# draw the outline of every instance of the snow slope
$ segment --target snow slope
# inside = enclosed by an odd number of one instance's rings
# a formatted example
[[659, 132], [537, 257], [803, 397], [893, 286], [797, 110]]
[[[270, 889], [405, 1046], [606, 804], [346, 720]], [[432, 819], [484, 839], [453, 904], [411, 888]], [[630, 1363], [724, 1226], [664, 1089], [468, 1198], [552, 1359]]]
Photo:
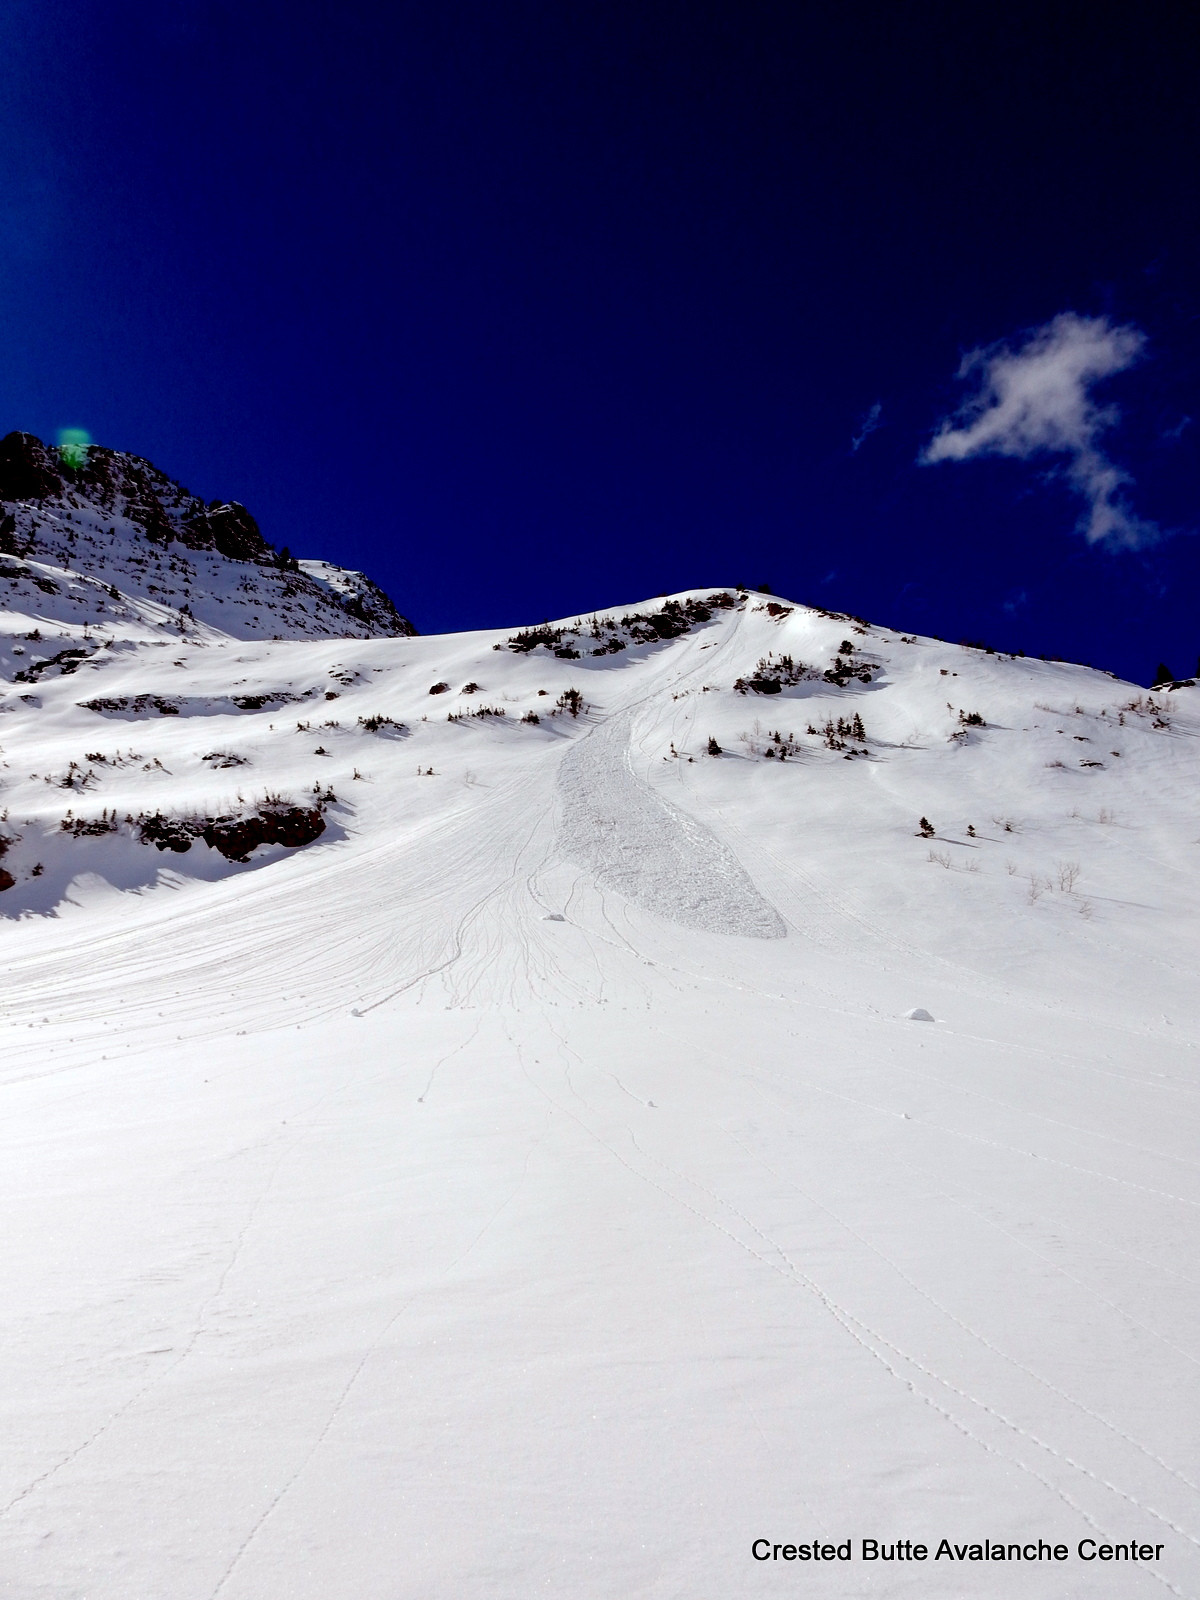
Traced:
[[[1078, 666], [988, 655], [752, 594], [697, 591], [539, 629], [435, 637], [254, 639], [119, 636], [76, 666], [2, 686], [3, 948], [4, 1455], [0, 1460], [0, 1594], [58, 1600], [594, 1596], [1085, 1596], [1200, 1595], [1200, 1456], [1195, 1231], [1200, 1206], [1196, 870], [1200, 689], [1144, 690]], [[251, 816], [266, 803], [322, 806], [320, 838], [231, 861], [193, 832], [181, 850], [142, 841], [148, 824]], [[933, 1560], [940, 1539], [1066, 1543], [1063, 1563]], [[813, 1566], [752, 1559], [756, 1541], [853, 1543], [853, 1561]], [[1084, 1539], [1162, 1546], [1149, 1562], [1083, 1561]], [[929, 1560], [863, 1562], [862, 1539], [924, 1541]]]

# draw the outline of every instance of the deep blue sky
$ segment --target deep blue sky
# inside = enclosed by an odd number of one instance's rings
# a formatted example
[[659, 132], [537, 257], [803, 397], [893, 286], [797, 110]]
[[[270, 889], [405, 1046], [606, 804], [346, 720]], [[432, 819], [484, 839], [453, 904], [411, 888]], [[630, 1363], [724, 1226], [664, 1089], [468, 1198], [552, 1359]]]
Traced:
[[[367, 569], [424, 631], [513, 623], [701, 584], [743, 581], [910, 629], [1090, 661], [1147, 682], [1161, 657], [1182, 676], [1200, 653], [1200, 224], [1197, 50], [1178, 7], [888, 5], [532, 3], [281, 4], [206, 0], [8, 0], [0, 25], [0, 430], [85, 427], [97, 441], [145, 455], [200, 494], [244, 500], [274, 543]], [[921, 446], [962, 396], [954, 375], [963, 351], [1009, 337], [1067, 310], [1137, 324], [1148, 336], [1146, 359], [1098, 391], [1124, 413], [1105, 448], [1134, 478], [1132, 505], [1171, 534], [1138, 553], [1089, 548], [1074, 528], [1081, 505], [1040, 461], [985, 460], [917, 466]], [[875, 403], [882, 425], [854, 452], [850, 443]]]

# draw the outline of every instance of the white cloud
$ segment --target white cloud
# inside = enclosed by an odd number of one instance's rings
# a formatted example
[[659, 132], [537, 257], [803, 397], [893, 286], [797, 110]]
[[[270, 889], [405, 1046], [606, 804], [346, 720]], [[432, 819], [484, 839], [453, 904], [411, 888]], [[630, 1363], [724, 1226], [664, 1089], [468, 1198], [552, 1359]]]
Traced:
[[852, 452], [857, 452], [868, 436], [883, 425], [881, 421], [882, 402], [875, 402], [871, 407], [862, 420], [860, 431], [852, 440], [851, 447]]
[[1117, 547], [1140, 548], [1160, 538], [1159, 528], [1135, 515], [1123, 491], [1133, 480], [1127, 472], [1109, 459], [1099, 445], [1100, 436], [1119, 419], [1118, 408], [1095, 406], [1090, 393], [1093, 384], [1133, 366], [1145, 350], [1145, 335], [1133, 325], [1114, 325], [1105, 317], [1089, 318], [1066, 312], [1031, 333], [1017, 349], [1002, 344], [968, 353], [957, 376], [977, 379], [977, 391], [954, 416], [943, 419], [921, 459], [924, 463], [965, 460], [988, 453], [1024, 459], [1041, 455], [1066, 455], [1065, 476], [1088, 503], [1079, 525], [1090, 544], [1106, 541]]

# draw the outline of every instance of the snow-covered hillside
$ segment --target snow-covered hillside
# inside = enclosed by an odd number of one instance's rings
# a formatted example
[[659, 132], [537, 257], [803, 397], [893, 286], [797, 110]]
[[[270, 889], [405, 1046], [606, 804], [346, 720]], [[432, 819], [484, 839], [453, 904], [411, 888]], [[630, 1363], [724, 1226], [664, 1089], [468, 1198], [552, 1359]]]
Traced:
[[278, 553], [264, 540], [251, 514], [238, 503], [204, 502], [140, 458], [95, 446], [65, 459], [28, 433], [11, 433], [0, 441], [0, 605], [0, 630], [7, 634], [27, 614], [36, 618], [44, 656], [113, 638], [193, 640], [409, 635], [416, 631], [369, 578], [316, 560], [297, 561], [286, 549]]
[[[1197, 1285], [1199, 688], [1148, 691], [1088, 669], [940, 643], [752, 592], [700, 590], [544, 626], [438, 637], [221, 637], [198, 626], [162, 635], [119, 620], [87, 656], [34, 660], [47, 612], [9, 613], [0, 726], [3, 821], [5, 1352], [0, 1593], [58, 1600], [591, 1596], [868, 1595], [1200, 1595]], [[818, 1571], [753, 1557], [754, 1540], [853, 1546]], [[972, 1562], [966, 1547], [979, 1541], [1065, 1544], [1068, 1559]], [[924, 1542], [925, 1562], [862, 1560], [861, 1540]], [[1132, 1539], [1154, 1556], [1089, 1562], [1086, 1551]]]

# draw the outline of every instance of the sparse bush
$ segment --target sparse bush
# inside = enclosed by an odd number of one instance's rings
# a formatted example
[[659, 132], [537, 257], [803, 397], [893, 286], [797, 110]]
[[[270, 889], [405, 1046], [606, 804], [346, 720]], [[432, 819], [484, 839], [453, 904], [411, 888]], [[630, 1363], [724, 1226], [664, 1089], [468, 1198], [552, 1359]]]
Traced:
[[1069, 861], [1057, 863], [1056, 869], [1059, 889], [1066, 893], [1073, 893], [1075, 885], [1081, 874], [1081, 863]]
[[926, 817], [922, 816], [918, 825], [920, 836], [927, 838], [935, 837], [935, 830], [933, 825]]
[[722, 748], [714, 736], [710, 736], [707, 743], [707, 753], [711, 756], [717, 757], [722, 755]]
[[536, 725], [540, 724], [540, 718], [538, 714], [531, 709], [526, 712], [520, 719], [522, 723], [527, 724]]
[[524, 630], [506, 640], [508, 648], [517, 653], [530, 653], [540, 645], [553, 649], [563, 638], [563, 630], [546, 626]]
[[85, 837], [98, 837], [117, 832], [118, 824], [116, 812], [109, 813], [106, 809], [100, 817], [95, 819], [73, 818], [69, 813], [60, 825], [62, 831], [68, 833], [76, 838]]
[[758, 694], [778, 694], [784, 686], [791, 686], [817, 675], [804, 662], [794, 660], [790, 653], [777, 657], [770, 651], [766, 656], [760, 659], [750, 677], [737, 679], [733, 686], [735, 691], [742, 694], [752, 691]]
[[390, 731], [398, 736], [407, 733], [406, 725], [397, 722], [386, 714], [373, 714], [364, 718], [359, 716], [358, 723], [366, 732], [375, 733]]
[[556, 705], [557, 710], [568, 712], [573, 718], [577, 718], [585, 708], [581, 693], [576, 688], [568, 688], [557, 698]]

